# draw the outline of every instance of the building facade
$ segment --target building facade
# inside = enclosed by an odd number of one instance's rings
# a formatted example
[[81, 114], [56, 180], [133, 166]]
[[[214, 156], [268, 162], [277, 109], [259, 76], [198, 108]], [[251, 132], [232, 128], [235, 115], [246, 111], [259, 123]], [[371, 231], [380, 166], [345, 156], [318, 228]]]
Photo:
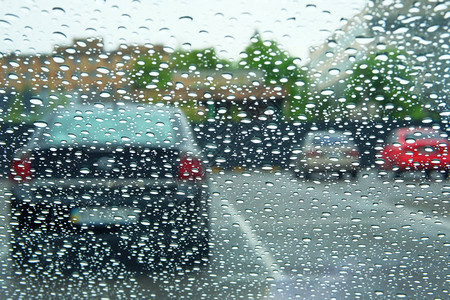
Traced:
[[163, 90], [156, 88], [145, 88], [137, 89], [133, 83], [132, 71], [140, 57], [158, 54], [163, 62], [170, 60], [170, 55], [161, 45], [139, 45], [131, 46], [123, 45], [111, 53], [104, 50], [102, 40], [94, 38], [75, 40], [72, 46], [56, 47], [50, 55], [34, 55], [0, 54], [0, 91], [1, 109], [5, 112], [13, 103], [16, 94], [20, 93], [23, 98], [22, 106], [29, 111], [30, 101], [33, 96], [40, 95], [44, 105], [48, 105], [49, 96], [53, 94], [64, 94], [82, 101], [112, 101], [117, 100], [147, 102], [161, 101], [195, 110], [198, 120], [215, 117], [225, 110], [227, 115], [243, 112], [249, 117], [267, 116], [266, 109], [272, 107], [280, 113], [286, 93], [282, 88], [265, 86], [263, 75], [260, 71], [246, 70], [234, 70], [230, 72], [214, 70], [198, 70], [194, 68], [187, 71], [172, 70], [170, 87]]

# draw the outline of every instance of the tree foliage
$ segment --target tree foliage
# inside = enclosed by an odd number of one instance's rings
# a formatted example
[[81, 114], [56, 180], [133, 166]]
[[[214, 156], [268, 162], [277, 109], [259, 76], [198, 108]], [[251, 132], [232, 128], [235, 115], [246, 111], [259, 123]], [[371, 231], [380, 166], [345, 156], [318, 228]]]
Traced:
[[168, 67], [168, 63], [164, 61], [162, 55], [156, 52], [151, 55], [147, 56], [142, 56], [138, 57], [131, 71], [131, 78], [133, 82], [134, 87], [139, 89], [148, 88], [152, 88], [165, 89], [168, 87], [171, 80], [171, 72]]
[[358, 107], [364, 106], [375, 108], [375, 118], [403, 119], [407, 117], [414, 119], [422, 119], [425, 113], [421, 103], [420, 97], [413, 92], [415, 86], [413, 72], [407, 54], [394, 50], [389, 50], [372, 54], [355, 64], [352, 75], [347, 80], [347, 87], [345, 93], [347, 103], [353, 103]]
[[260, 35], [257, 33], [252, 37], [250, 45], [247, 46], [244, 51], [245, 55], [240, 61], [240, 65], [250, 69], [255, 69], [263, 71], [265, 75], [265, 83], [269, 85], [281, 84], [282, 85], [294, 83], [298, 80], [302, 80], [303, 79], [301, 71], [294, 61], [296, 59], [290, 56], [286, 51], [281, 50], [277, 43], [274, 41], [263, 41]]
[[229, 67], [231, 63], [226, 60], [218, 58], [214, 49], [212, 48], [204, 48], [206, 49], [190, 50], [186, 51], [182, 50], [177, 50], [171, 55], [170, 64], [173, 69], [182, 70], [189, 70], [190, 68], [199, 69], [211, 69], [213, 70], [218, 68]]
[[287, 99], [285, 100], [284, 115], [289, 118], [297, 119], [301, 115], [306, 115], [307, 92], [308, 82], [306, 71], [302, 70], [297, 64], [298, 59], [289, 55], [286, 51], [282, 50], [275, 41], [263, 40], [259, 34], [256, 33], [251, 39], [251, 43], [244, 50], [245, 55], [236, 66], [231, 62], [227, 60], [219, 58], [213, 48], [209, 48], [193, 50], [177, 50], [173, 53], [164, 61], [162, 55], [156, 52], [148, 56], [142, 56], [138, 58], [131, 72], [134, 87], [138, 89], [155, 88], [162, 90], [170, 87], [171, 77], [173, 70], [180, 70], [184, 71], [193, 70], [228, 70], [232, 72], [234, 69], [259, 70], [263, 72], [264, 76], [264, 83], [268, 86], [273, 86], [277, 85], [283, 87], [287, 94]]
[[29, 88], [25, 88], [24, 91], [20, 92], [15, 91], [9, 94], [7, 99], [8, 103], [5, 110], [1, 110], [0, 119], [4, 122], [18, 124], [30, 124], [43, 119], [57, 107], [68, 103], [68, 99], [64, 95], [57, 93], [50, 95], [46, 92], [42, 91], [38, 95]]
[[281, 49], [276, 41], [263, 40], [258, 32], [251, 39], [251, 43], [244, 50], [245, 56], [240, 60], [239, 65], [249, 69], [254, 69], [264, 71], [265, 81], [265, 85], [282, 85], [286, 91], [288, 99], [286, 99], [285, 116], [295, 118], [299, 115], [305, 112], [306, 95], [307, 91], [308, 81], [306, 72], [299, 67], [296, 63], [296, 58], [289, 55], [289, 53]]

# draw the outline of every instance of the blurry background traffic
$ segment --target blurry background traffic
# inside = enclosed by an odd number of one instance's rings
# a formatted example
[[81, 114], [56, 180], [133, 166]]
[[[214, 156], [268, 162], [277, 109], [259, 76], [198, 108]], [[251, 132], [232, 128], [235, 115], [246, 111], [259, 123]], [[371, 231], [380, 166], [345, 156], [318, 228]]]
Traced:
[[[448, 137], [449, 3], [443, 0], [295, 1], [234, 2], [227, 5], [198, 0], [186, 2], [172, 1], [157, 2], [79, 1], [63, 5], [44, 0], [40, 3], [11, 1], [0, 15], [0, 123], [0, 169], [4, 179], [0, 186], [0, 258], [0, 292], [6, 298], [63, 296], [86, 297], [185, 299], [238, 298], [251, 299], [274, 298], [394, 298], [448, 298], [449, 197], [448, 166]], [[43, 121], [50, 113], [74, 105], [108, 107], [119, 103], [125, 110], [148, 105], [177, 107], [186, 115], [204, 157], [210, 193], [208, 264], [200, 268], [159, 269], [144, 276], [100, 270], [85, 275], [82, 271], [64, 278], [48, 273], [41, 277], [11, 271], [10, 226], [11, 183], [7, 178], [14, 152], [28, 142], [35, 129], [47, 126]], [[410, 132], [418, 142], [408, 143], [398, 132]], [[420, 132], [434, 132], [437, 138], [422, 140]], [[100, 248], [90, 259], [93, 263], [104, 249]]]
[[[303, 59], [286, 50], [270, 31], [259, 32], [258, 25], [248, 37], [247, 44], [235, 59], [226, 51], [217, 52], [214, 47], [194, 48], [187, 43], [176, 47], [154, 43], [123, 43], [111, 49], [105, 50], [105, 40], [98, 36], [72, 40], [66, 38], [50, 52], [29, 53], [22, 51], [3, 52], [0, 58], [2, 68], [0, 72], [2, 125], [2, 170], [5, 171], [12, 153], [31, 126], [56, 107], [72, 101], [85, 102], [103, 102], [118, 101], [146, 103], [162, 103], [180, 107], [192, 122], [201, 145], [208, 150], [213, 165], [227, 169], [235, 167], [289, 167], [292, 151], [310, 130], [336, 129], [350, 131], [360, 151], [362, 166], [367, 167], [374, 166], [376, 146], [384, 141], [389, 131], [394, 128], [410, 125], [421, 125], [442, 128], [447, 125], [448, 69], [448, 12], [445, 3], [408, 1], [389, 5], [384, 1], [370, 1], [355, 15], [341, 20], [341, 24], [320, 44], [309, 47], [309, 55]], [[293, 11], [293, 22], [298, 21], [295, 16], [304, 10], [327, 15], [319, 6], [312, 4]], [[5, 14], [2, 24], [7, 35], [17, 16]], [[40, 11], [58, 16], [70, 13], [59, 6]], [[194, 23], [193, 17], [181, 16], [179, 22]]]

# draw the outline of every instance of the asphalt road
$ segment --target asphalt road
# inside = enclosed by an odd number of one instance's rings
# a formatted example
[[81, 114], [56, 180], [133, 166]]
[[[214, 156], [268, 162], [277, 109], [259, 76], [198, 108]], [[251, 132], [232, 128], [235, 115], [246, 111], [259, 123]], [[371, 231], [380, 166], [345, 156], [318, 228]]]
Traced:
[[378, 178], [374, 172], [364, 172], [355, 183], [349, 179], [339, 180], [327, 177], [318, 177], [308, 182], [294, 178], [290, 172], [251, 171], [253, 172], [214, 174], [211, 179], [213, 193], [211, 215], [212, 239], [212, 256], [209, 266], [190, 269], [161, 267], [152, 274], [138, 276], [128, 273], [113, 272], [109, 269], [66, 277], [47, 277], [35, 278], [11, 272], [8, 261], [8, 217], [5, 206], [8, 196], [7, 185], [3, 183], [0, 218], [1, 291], [2, 298], [107, 298], [115, 299], [144, 298], [167, 299], [294, 299], [334, 299], [377, 298], [448, 299], [450, 286], [449, 256], [450, 242], [450, 182], [441, 180], [438, 176], [428, 181], [416, 174], [397, 180]]

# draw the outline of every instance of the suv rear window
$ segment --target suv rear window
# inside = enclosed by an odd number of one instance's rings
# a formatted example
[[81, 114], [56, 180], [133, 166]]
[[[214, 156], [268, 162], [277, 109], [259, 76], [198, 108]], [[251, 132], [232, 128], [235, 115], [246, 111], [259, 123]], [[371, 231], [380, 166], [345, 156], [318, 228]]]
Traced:
[[54, 144], [75, 144], [79, 143], [108, 144], [119, 144], [134, 143], [150, 145], [174, 145], [176, 137], [170, 116], [167, 112], [157, 111], [112, 111], [104, 110], [102, 111], [91, 111], [88, 113], [77, 111], [57, 115], [46, 134], [45, 134], [47, 142]]

